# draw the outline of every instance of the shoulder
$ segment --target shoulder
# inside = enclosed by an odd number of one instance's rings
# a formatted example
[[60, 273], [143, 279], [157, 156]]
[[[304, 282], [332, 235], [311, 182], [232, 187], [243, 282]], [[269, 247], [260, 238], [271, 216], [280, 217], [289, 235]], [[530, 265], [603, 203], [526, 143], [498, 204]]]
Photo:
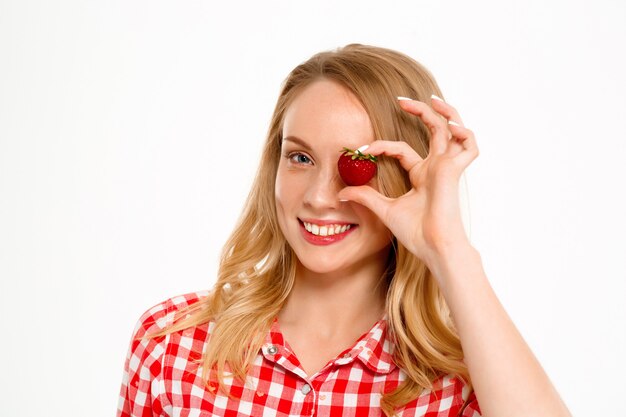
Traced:
[[138, 320], [134, 330], [127, 359], [129, 371], [138, 372], [142, 367], [149, 368], [152, 373], [157, 373], [172, 334], [167, 333], [166, 329], [172, 325], [178, 314], [200, 302], [209, 295], [209, 291], [199, 291], [172, 297], [153, 306], [144, 312]]
[[209, 291], [199, 291], [170, 298], [153, 306], [142, 314], [135, 327], [129, 350], [126, 359], [118, 407], [118, 416], [151, 415], [153, 410], [155, 416], [167, 401], [161, 389], [161, 384], [154, 384], [154, 382], [163, 380], [162, 365], [168, 342], [169, 335], [155, 336], [172, 324], [177, 313], [200, 302], [209, 295]]
[[193, 292], [169, 298], [151, 307], [142, 314], [137, 322], [134, 331], [134, 339], [142, 338], [151, 334], [160, 332], [172, 324], [177, 314], [195, 305], [208, 297], [210, 293], [207, 289], [206, 291], [201, 291]]

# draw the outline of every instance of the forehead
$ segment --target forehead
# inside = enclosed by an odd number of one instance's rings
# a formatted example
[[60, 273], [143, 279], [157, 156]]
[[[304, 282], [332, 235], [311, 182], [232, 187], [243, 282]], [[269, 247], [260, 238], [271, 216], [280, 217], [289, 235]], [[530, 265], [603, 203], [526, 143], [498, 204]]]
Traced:
[[296, 136], [312, 144], [321, 143], [343, 147], [357, 147], [373, 141], [373, 131], [371, 123], [366, 111], [356, 96], [343, 86], [336, 82], [327, 80], [321, 80], [313, 83], [302, 90], [293, 100], [286, 110], [283, 122], [283, 138], [289, 136]]

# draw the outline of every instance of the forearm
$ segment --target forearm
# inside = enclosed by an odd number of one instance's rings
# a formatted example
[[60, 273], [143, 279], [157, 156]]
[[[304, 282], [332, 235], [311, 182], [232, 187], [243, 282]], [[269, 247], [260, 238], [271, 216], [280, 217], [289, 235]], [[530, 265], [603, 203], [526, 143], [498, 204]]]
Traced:
[[430, 263], [431, 270], [437, 278], [450, 310], [462, 343], [465, 358], [483, 416], [489, 417], [542, 416], [571, 416], [539, 363], [501, 305], [488, 281], [484, 271], [479, 253], [468, 244], [443, 250]]

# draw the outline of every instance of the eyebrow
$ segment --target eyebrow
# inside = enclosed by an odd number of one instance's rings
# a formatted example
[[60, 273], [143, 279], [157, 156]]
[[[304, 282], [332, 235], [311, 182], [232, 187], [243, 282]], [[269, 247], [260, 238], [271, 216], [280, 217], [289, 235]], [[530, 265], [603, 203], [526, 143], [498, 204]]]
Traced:
[[293, 142], [301, 146], [307, 150], [312, 151], [311, 147], [307, 142], [300, 138], [296, 136], [291, 135], [284, 138], [283, 137], [283, 142], [288, 141]]

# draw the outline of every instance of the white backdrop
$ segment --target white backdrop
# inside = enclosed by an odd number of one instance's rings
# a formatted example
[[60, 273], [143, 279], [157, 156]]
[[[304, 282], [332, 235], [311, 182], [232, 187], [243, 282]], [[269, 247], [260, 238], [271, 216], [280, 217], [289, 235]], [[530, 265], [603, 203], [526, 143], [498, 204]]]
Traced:
[[467, 171], [468, 224], [495, 290], [576, 416], [626, 415], [622, 404], [626, 387], [626, 289], [624, 180], [626, 176], [625, 81], [626, 2], [618, 1], [397, 1], [384, 7], [374, 1], [238, 2], [135, 0], [84, 1], [0, 0], [0, 318], [1, 344], [0, 400], [2, 416], [114, 416], [125, 356], [134, 323], [144, 310], [169, 296], [211, 287], [220, 250], [238, 215], [249, 188], [280, 84], [291, 68], [318, 51], [356, 42], [395, 48], [417, 58], [435, 74], [448, 102], [458, 108], [467, 126], [475, 131], [481, 154]]

